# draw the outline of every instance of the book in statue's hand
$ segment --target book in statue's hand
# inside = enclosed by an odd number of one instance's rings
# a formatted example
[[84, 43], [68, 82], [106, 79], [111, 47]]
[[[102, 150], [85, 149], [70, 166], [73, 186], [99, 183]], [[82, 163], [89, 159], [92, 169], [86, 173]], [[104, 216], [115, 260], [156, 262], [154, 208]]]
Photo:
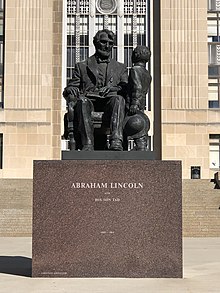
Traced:
[[105, 95], [101, 95], [97, 92], [92, 92], [94, 93], [87, 93], [86, 96], [92, 100], [93, 99], [98, 99], [96, 98], [100, 99], [103, 99], [115, 96], [117, 95], [117, 92], [110, 92]]
[[98, 92], [95, 92], [91, 93], [87, 93], [86, 96], [91, 99], [103, 98], [104, 97], [100, 96]]

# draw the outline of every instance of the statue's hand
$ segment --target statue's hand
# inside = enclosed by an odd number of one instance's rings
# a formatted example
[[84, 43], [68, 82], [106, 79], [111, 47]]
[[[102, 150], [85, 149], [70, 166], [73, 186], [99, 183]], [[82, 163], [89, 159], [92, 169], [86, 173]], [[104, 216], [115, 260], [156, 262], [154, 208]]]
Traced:
[[66, 100], [67, 100], [67, 104], [68, 103], [70, 107], [74, 107], [76, 105], [77, 101], [77, 97], [74, 95], [69, 95]]
[[129, 111], [130, 114], [132, 115], [136, 114], [139, 109], [138, 105], [131, 105]]
[[112, 89], [108, 86], [106, 86], [104, 87], [99, 90], [99, 94], [101, 97], [105, 97], [110, 91]]
[[78, 96], [78, 92], [79, 92], [77, 88], [72, 87], [68, 86], [70, 87], [67, 86], [64, 90], [63, 92], [63, 96], [67, 101], [68, 102], [69, 102], [68, 99], [70, 96], [74, 96], [76, 97]]

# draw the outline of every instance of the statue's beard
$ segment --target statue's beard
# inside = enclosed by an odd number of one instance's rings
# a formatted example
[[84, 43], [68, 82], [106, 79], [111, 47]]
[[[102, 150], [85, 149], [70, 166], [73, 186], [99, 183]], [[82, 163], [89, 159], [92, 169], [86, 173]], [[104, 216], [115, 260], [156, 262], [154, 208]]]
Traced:
[[104, 51], [106, 50], [97, 49], [96, 52], [98, 56], [102, 59], [108, 59], [110, 57], [111, 51]]

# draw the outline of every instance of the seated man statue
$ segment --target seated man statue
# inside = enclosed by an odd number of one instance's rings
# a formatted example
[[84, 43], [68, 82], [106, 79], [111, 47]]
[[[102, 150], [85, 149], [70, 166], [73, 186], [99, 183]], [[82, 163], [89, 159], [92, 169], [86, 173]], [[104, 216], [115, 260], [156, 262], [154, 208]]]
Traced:
[[116, 61], [110, 57], [114, 42], [114, 33], [106, 29], [97, 32], [93, 40], [94, 45], [96, 50], [94, 55], [83, 61], [76, 64], [72, 78], [64, 90], [63, 95], [67, 101], [69, 112], [69, 119], [75, 120], [75, 125], [74, 132], [76, 131], [80, 137], [82, 150], [90, 151], [94, 150], [94, 132], [92, 118], [92, 111], [103, 112], [102, 123], [105, 127], [110, 127], [110, 150], [121, 151], [123, 150], [122, 144], [123, 142], [123, 123], [125, 112], [125, 100], [127, 89], [128, 78], [127, 69], [125, 65]]
[[146, 63], [150, 60], [151, 53], [148, 47], [139, 45], [133, 50], [132, 55], [132, 59], [133, 67], [131, 67], [128, 80], [128, 100], [127, 104], [128, 112], [125, 118], [124, 123], [124, 132], [125, 138], [133, 138], [135, 146], [134, 150], [143, 151], [148, 150], [148, 132], [150, 127], [150, 123], [149, 119], [146, 114], [144, 114], [145, 107], [146, 95], [149, 89], [152, 78], [146, 68]]

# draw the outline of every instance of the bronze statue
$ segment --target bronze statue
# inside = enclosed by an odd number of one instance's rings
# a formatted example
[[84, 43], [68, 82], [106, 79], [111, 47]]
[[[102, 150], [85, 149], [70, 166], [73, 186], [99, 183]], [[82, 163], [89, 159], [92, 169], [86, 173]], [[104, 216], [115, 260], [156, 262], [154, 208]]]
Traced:
[[[110, 150], [123, 151], [123, 123], [125, 112], [125, 101], [127, 90], [128, 77], [126, 65], [118, 62], [110, 57], [114, 42], [114, 33], [106, 29], [97, 32], [93, 40], [94, 45], [96, 50], [95, 54], [84, 61], [77, 63], [72, 78], [64, 90], [63, 95], [67, 102], [68, 108], [68, 112], [65, 123], [68, 127], [70, 142], [70, 149], [79, 148], [83, 150], [92, 151], [94, 148], [94, 130], [92, 118], [93, 111], [104, 112], [102, 116], [102, 124], [110, 129]], [[77, 147], [74, 146], [74, 137], [77, 142]]]
[[146, 96], [148, 92], [152, 78], [146, 68], [146, 63], [150, 60], [151, 53], [148, 47], [144, 46], [137, 46], [132, 53], [132, 60], [133, 66], [130, 70], [128, 82], [128, 109], [127, 114], [124, 121], [124, 131], [125, 141], [129, 138], [133, 138], [135, 145], [135, 150], [142, 151], [148, 150], [148, 132], [150, 127], [150, 123], [149, 119], [145, 113], [144, 115]]

